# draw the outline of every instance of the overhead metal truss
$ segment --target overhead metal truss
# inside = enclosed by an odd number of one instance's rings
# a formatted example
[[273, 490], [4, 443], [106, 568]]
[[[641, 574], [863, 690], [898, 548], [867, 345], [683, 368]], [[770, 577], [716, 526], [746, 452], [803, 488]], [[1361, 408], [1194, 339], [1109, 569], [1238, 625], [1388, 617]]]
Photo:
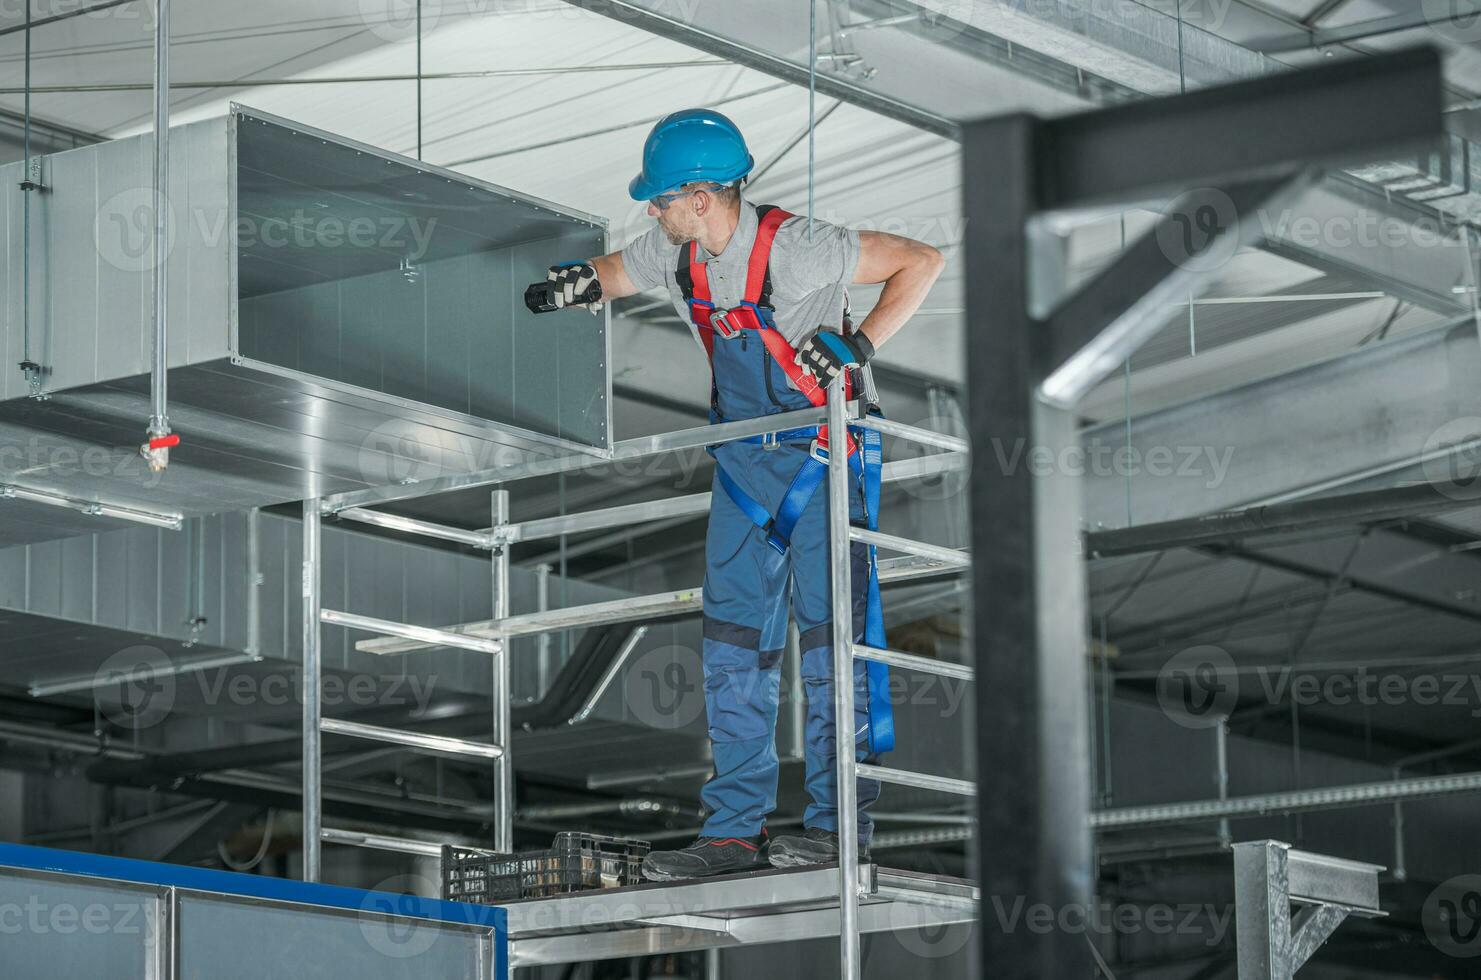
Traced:
[[[1061, 466], [1046, 476], [998, 464], [991, 443], [1019, 441], [1054, 458], [1078, 445], [1074, 406], [1163, 324], [1163, 311], [1150, 301], [1173, 287], [1186, 296], [1218, 269], [1207, 257], [1249, 239], [1256, 211], [1310, 183], [1318, 167], [1359, 162], [1428, 145], [1443, 133], [1440, 58], [1434, 50], [1422, 49], [1050, 120], [1017, 114], [964, 126], [964, 186], [967, 232], [969, 427], [973, 440], [971, 492], [974, 624], [979, 682], [976, 690], [980, 884], [990, 893], [1021, 896], [1050, 908], [1084, 908], [1091, 899], [1089, 742], [1085, 706], [1085, 586], [1080, 530], [1083, 514], [1080, 479]], [[1053, 230], [1067, 213], [1136, 205], [1173, 197], [1158, 228], [1133, 245], [1082, 290], [1069, 296]], [[983, 929], [979, 961], [1003, 976], [1082, 976], [1091, 974], [1091, 948], [1058, 935]]]

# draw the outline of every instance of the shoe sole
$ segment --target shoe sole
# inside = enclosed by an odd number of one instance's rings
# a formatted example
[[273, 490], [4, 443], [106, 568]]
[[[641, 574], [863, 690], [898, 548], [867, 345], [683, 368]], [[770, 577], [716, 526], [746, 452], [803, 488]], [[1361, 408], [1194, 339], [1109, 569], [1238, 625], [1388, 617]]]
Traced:
[[[814, 858], [793, 852], [789, 852], [785, 850], [779, 851], [773, 850], [769, 855], [769, 860], [772, 867], [786, 869], [804, 867], [814, 867], [838, 862], [838, 857], [836, 853], [823, 857]], [[861, 855], [859, 861], [860, 865], [869, 863], [868, 855]]]
[[642, 868], [641, 873], [645, 880], [656, 882], [690, 881], [716, 877], [725, 875], [746, 873], [766, 869], [771, 866], [764, 862], [742, 867], [720, 869], [712, 871], [687, 874], [653, 870], [646, 867]]
[[817, 866], [828, 863], [828, 861], [817, 861], [793, 855], [771, 855], [770, 863], [772, 867], [780, 869]]

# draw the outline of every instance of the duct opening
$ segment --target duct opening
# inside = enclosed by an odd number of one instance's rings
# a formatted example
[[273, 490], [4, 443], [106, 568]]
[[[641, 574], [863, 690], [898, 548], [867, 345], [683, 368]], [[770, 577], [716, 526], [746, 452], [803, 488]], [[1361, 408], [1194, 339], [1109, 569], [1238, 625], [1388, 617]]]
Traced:
[[[236, 117], [238, 352], [244, 358], [576, 442], [601, 444], [605, 438], [604, 345], [590, 343], [590, 318], [552, 317], [537, 323], [522, 302], [523, 289], [558, 261], [586, 258], [604, 252], [602, 231], [532, 201], [272, 122], [241, 113]], [[590, 393], [575, 398], [561, 387]]]

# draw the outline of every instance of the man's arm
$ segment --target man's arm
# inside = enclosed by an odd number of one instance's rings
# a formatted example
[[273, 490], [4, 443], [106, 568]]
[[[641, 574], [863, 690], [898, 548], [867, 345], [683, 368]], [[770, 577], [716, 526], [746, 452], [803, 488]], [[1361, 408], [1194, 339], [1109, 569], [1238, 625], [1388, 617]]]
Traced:
[[884, 283], [877, 302], [858, 328], [876, 350], [892, 337], [918, 309], [944, 267], [945, 259], [937, 248], [922, 242], [884, 232], [860, 231], [861, 253], [852, 281], [857, 284]]
[[640, 291], [631, 280], [624, 267], [621, 251], [593, 258], [589, 262], [596, 270], [601, 287], [604, 301], [609, 301], [633, 295]]

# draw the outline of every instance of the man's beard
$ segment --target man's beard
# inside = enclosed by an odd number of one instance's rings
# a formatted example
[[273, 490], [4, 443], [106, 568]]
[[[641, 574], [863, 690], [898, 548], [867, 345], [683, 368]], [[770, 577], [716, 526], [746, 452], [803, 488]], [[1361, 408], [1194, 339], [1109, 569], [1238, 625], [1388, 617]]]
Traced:
[[669, 243], [673, 245], [682, 245], [691, 240], [691, 236], [684, 235], [659, 222], [659, 226]]

